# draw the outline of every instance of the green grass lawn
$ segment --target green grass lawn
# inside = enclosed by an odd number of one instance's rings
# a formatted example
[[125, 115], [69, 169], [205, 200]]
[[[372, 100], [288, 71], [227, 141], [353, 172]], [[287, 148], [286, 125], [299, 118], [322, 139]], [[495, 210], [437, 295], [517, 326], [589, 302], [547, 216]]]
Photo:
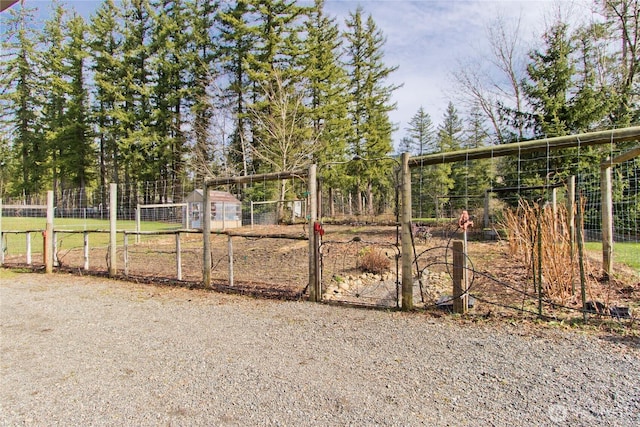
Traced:
[[[615, 242], [613, 250], [613, 261], [623, 263], [634, 269], [640, 274], [640, 243], [623, 243]], [[591, 252], [602, 254], [602, 242], [585, 242], [585, 249]]]
[[[55, 218], [53, 229], [57, 231], [58, 247], [62, 249], [71, 249], [83, 246], [83, 233], [64, 233], [59, 230], [90, 231], [105, 231], [100, 233], [94, 232], [89, 233], [90, 247], [107, 246], [109, 242], [109, 220], [87, 219]], [[42, 231], [46, 228], [46, 218], [26, 218], [2, 217], [2, 231], [31, 231], [31, 253], [42, 253], [43, 247]], [[8, 233], [3, 235], [2, 245], [5, 250], [5, 255], [20, 254], [26, 253], [27, 239], [25, 233]], [[175, 224], [159, 222], [150, 222], [142, 221], [141, 226], [141, 231], [151, 231], [174, 230], [180, 228], [181, 224]], [[135, 231], [135, 221], [120, 221], [116, 222], [118, 231]], [[122, 244], [124, 237], [122, 233], [118, 233], [117, 238], [118, 244]], [[158, 237], [155, 236], [141, 236], [142, 241]]]

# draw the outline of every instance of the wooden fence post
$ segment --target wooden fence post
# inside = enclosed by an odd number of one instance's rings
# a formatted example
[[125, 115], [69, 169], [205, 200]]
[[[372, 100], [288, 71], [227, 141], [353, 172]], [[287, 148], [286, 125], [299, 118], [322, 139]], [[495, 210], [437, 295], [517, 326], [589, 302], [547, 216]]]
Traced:
[[0, 200], [0, 265], [1, 267], [4, 263], [4, 250], [3, 242], [2, 221], [3, 201], [1, 197]]
[[87, 271], [89, 270], [89, 234], [86, 230], [83, 233], [83, 239], [84, 259], [84, 270]]
[[402, 283], [402, 302], [401, 306], [402, 310], [413, 310], [413, 279], [412, 274], [413, 256], [411, 221], [412, 214], [411, 197], [411, 175], [408, 163], [409, 159], [409, 153], [404, 152], [401, 156], [401, 229]]
[[233, 267], [234, 259], [232, 237], [229, 233], [228, 238], [228, 251], [229, 261], [228, 266], [229, 282], [229, 286], [232, 287], [234, 286], [234, 265]]
[[464, 246], [462, 241], [454, 241], [452, 250], [453, 256], [453, 312], [459, 314], [467, 314], [468, 304], [466, 291], [467, 291], [464, 278], [465, 276], [465, 270], [464, 265], [465, 259]]
[[123, 242], [124, 247], [124, 251], [123, 255], [124, 259], [124, 276], [128, 276], [129, 271], [129, 267], [128, 246], [128, 234], [125, 230], [124, 235], [124, 244]]
[[314, 302], [318, 302], [321, 298], [319, 286], [318, 269], [318, 254], [316, 242], [316, 237], [314, 229], [315, 222], [317, 221], [317, 196], [316, 165], [312, 164], [309, 168], [308, 178], [309, 208], [310, 215], [309, 222], [309, 294], [309, 299]]
[[[575, 176], [570, 176], [568, 181], [567, 198], [568, 226], [569, 230], [570, 246], [571, 272], [573, 270], [574, 262], [576, 250], [575, 251], [576, 237], [575, 212], [575, 200], [576, 178]], [[571, 289], [572, 295], [575, 295], [575, 282], [572, 277]]]
[[53, 264], [54, 268], [59, 266], [59, 261], [57, 257], [58, 251], [58, 234], [55, 230], [53, 233]]
[[140, 244], [140, 234], [139, 234], [141, 230], [141, 211], [140, 204], [137, 204], [135, 213], [136, 231], [137, 232], [135, 240], [136, 244]]
[[211, 244], [210, 240], [211, 228], [211, 200], [209, 191], [209, 187], [205, 182], [203, 193], [203, 216], [202, 220], [203, 228], [203, 284], [206, 288], [211, 286], [211, 268], [212, 264], [211, 253]]
[[110, 262], [108, 267], [109, 277], [115, 277], [117, 273], [117, 197], [117, 183], [110, 183], [110, 203], [109, 207], [110, 223], [109, 256], [109, 260]]
[[612, 186], [611, 163], [602, 165], [601, 172], [601, 200], [602, 222], [602, 239], [603, 269], [605, 278], [609, 278], [612, 273], [613, 232], [612, 197]]
[[46, 273], [53, 273], [54, 255], [54, 234], [53, 230], [54, 212], [54, 196], [53, 191], [49, 190], [47, 193], [47, 215], [45, 241], [45, 269]]
[[178, 231], [175, 236], [176, 250], [176, 266], [177, 280], [181, 281], [182, 279], [182, 272], [181, 245], [181, 239], [180, 232]]
[[32, 264], [32, 260], [31, 251], [32, 253], [31, 246], [31, 232], [27, 231], [26, 234], [26, 261], [27, 265], [31, 265]]

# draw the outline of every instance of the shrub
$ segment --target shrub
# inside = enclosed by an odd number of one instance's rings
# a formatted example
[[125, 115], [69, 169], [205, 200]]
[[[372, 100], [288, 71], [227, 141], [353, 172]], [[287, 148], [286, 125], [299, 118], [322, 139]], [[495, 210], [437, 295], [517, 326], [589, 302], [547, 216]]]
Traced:
[[382, 274], [390, 269], [391, 262], [389, 258], [381, 251], [376, 249], [371, 249], [367, 248], [366, 250], [363, 250], [359, 258], [359, 267], [362, 271], [377, 274]]

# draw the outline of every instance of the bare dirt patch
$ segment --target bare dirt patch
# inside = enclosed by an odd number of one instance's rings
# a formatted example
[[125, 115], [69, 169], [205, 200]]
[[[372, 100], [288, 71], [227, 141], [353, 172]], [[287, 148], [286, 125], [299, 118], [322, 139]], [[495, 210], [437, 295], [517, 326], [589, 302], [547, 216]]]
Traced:
[[[303, 224], [289, 226], [271, 226], [239, 229], [235, 231], [245, 235], [232, 237], [234, 286], [229, 287], [229, 239], [227, 235], [214, 233], [211, 239], [214, 289], [272, 298], [293, 299], [304, 298], [308, 279], [308, 241], [300, 240], [308, 231]], [[332, 285], [339, 286], [341, 281], [348, 277], [359, 279], [363, 273], [360, 263], [364, 253], [372, 248], [385, 254], [390, 260], [389, 273], [395, 277], [380, 275], [362, 286], [377, 286], [370, 299], [365, 299], [368, 291], [356, 290], [348, 302], [368, 305], [383, 298], [389, 298], [383, 305], [394, 307], [399, 276], [395, 278], [399, 240], [396, 226], [348, 224], [344, 225], [325, 225], [322, 248], [323, 286], [325, 290]], [[532, 278], [520, 262], [509, 255], [506, 244], [500, 241], [477, 241], [471, 232], [469, 246], [469, 268], [473, 270], [470, 293], [478, 299], [472, 313], [484, 316], [524, 314], [528, 316], [537, 313], [537, 300]], [[165, 236], [130, 245], [128, 253], [128, 280], [150, 282], [194, 288], [200, 287], [202, 279], [202, 247], [201, 234], [183, 234], [181, 238], [182, 258], [182, 281], [176, 281], [175, 236]], [[418, 305], [433, 308], [438, 297], [451, 292], [450, 269], [451, 256], [450, 245], [452, 240], [461, 238], [461, 234], [452, 235], [452, 228], [431, 229], [432, 238], [416, 241], [416, 253], [419, 257], [417, 272], [429, 267], [430, 273], [422, 282], [416, 280], [414, 298]], [[608, 306], [627, 306], [634, 314], [640, 309], [640, 281], [637, 273], [621, 265], [616, 265], [616, 277], [610, 281], [603, 280], [598, 260], [594, 256], [588, 260], [587, 280], [587, 299], [602, 302]], [[572, 317], [580, 315], [580, 283], [576, 277], [576, 293], [565, 301], [545, 301], [543, 309], [546, 316]], [[59, 252], [62, 263], [59, 269], [84, 274], [82, 248]], [[90, 274], [105, 275], [107, 270], [106, 248], [93, 248], [90, 254]], [[119, 247], [117, 259], [120, 277], [124, 277], [124, 251]], [[20, 256], [7, 259], [9, 264], [20, 265]]]

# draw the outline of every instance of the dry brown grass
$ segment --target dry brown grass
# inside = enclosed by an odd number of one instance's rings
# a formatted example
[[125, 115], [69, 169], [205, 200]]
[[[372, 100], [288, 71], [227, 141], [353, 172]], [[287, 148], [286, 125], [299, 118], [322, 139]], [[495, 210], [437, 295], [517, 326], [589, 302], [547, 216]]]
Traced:
[[538, 239], [541, 239], [541, 249], [542, 283], [542, 292], [546, 299], [565, 305], [574, 295], [574, 290], [579, 277], [576, 249], [571, 254], [571, 243], [569, 230], [567, 208], [563, 205], [558, 205], [555, 211], [551, 205], [541, 205], [537, 203], [531, 203], [521, 199], [517, 208], [505, 210], [503, 226], [507, 232], [510, 255], [519, 259], [527, 267], [529, 275], [537, 279], [539, 260]]
[[377, 249], [366, 248], [360, 255], [358, 259], [358, 264], [360, 269], [365, 272], [377, 274], [381, 274], [389, 270], [391, 265], [391, 261], [385, 254], [385, 253]]

